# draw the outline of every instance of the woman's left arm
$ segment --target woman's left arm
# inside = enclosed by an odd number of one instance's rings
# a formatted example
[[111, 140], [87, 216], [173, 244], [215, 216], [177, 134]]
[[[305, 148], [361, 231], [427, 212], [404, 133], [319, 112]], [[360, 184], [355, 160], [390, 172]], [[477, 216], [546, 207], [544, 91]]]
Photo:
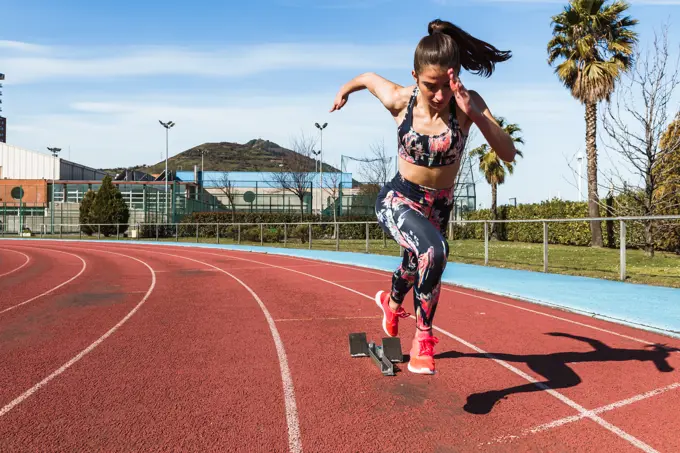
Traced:
[[457, 104], [470, 119], [480, 130], [490, 147], [494, 149], [499, 157], [506, 162], [510, 162], [514, 160], [516, 154], [516, 150], [512, 138], [499, 126], [482, 97], [475, 90], [467, 90], [460, 81], [460, 79], [451, 74], [451, 85]]

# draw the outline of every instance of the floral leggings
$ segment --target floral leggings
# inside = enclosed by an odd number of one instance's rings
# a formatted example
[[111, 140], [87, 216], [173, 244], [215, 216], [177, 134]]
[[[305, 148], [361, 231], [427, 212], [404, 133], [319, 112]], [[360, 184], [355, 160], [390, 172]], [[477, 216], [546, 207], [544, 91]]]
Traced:
[[448, 244], [445, 238], [449, 215], [453, 206], [454, 188], [440, 189], [431, 189], [409, 182], [399, 173], [383, 187], [378, 196], [375, 207], [378, 220], [384, 231], [405, 249], [402, 263], [394, 273], [392, 279], [391, 297], [397, 303], [401, 304], [410, 289], [414, 286], [414, 302], [418, 330], [430, 330], [440, 293], [441, 277], [446, 265], [449, 252]]

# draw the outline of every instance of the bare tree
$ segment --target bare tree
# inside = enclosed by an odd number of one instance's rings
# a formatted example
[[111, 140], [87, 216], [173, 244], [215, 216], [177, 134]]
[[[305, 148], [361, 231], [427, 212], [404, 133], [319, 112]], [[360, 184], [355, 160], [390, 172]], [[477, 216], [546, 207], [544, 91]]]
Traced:
[[220, 191], [224, 194], [228, 201], [232, 212], [232, 222], [236, 221], [235, 220], [235, 205], [234, 201], [236, 196], [236, 193], [233, 182], [230, 180], [228, 172], [224, 172], [222, 176], [218, 182]]
[[363, 163], [358, 172], [360, 177], [369, 184], [381, 187], [385, 185], [391, 178], [394, 172], [393, 157], [387, 155], [385, 149], [384, 141], [373, 143], [370, 147], [370, 151], [369, 155], [363, 158], [352, 158]]
[[324, 180], [326, 188], [326, 192], [330, 195], [331, 201], [327, 206], [332, 206], [333, 212], [333, 218], [334, 222], [337, 222], [337, 198], [339, 195], [342, 172], [329, 172], [324, 175]]
[[[664, 26], [660, 37], [655, 33], [653, 48], [643, 52], [636, 49], [634, 57], [634, 68], [627, 74], [617, 91], [616, 100], [609, 104], [603, 115], [603, 127], [609, 139], [605, 146], [620, 156], [634, 176], [636, 180], [631, 181], [617, 169], [613, 171], [608, 183], [617, 192], [627, 194], [634, 202], [636, 211], [645, 216], [653, 215], [666, 208], [666, 203], [671, 197], [657, 197], [659, 186], [657, 166], [661, 164], [672, 147], [660, 147], [660, 141], [676, 111], [669, 109], [674, 90], [680, 81], [677, 61], [674, 68], [669, 67], [668, 26]], [[644, 226], [645, 252], [651, 257], [654, 253], [654, 226], [652, 221], [646, 219]], [[642, 100], [642, 105], [636, 105], [636, 98]]]
[[304, 197], [310, 190], [312, 182], [315, 176], [314, 170], [312, 166], [313, 160], [311, 156], [316, 144], [316, 140], [301, 133], [299, 137], [295, 137], [292, 141], [292, 147], [293, 152], [286, 153], [283, 157], [281, 171], [272, 173], [272, 179], [282, 191], [287, 191], [293, 194], [299, 199], [302, 220], [304, 217]]

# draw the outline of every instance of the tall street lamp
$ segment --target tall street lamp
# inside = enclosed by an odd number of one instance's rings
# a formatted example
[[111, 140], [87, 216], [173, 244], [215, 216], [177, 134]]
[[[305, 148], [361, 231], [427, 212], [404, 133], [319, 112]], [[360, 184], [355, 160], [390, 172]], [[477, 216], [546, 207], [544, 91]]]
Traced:
[[52, 154], [53, 158], [53, 168], [52, 185], [51, 204], [50, 208], [51, 218], [51, 233], [49, 234], [54, 234], [54, 212], [55, 208], [54, 203], [55, 203], [54, 194], [55, 190], [56, 170], [56, 164], [58, 160], [57, 156], [61, 149], [56, 147], [46, 147]]
[[168, 220], [169, 215], [168, 210], [168, 151], [168, 137], [169, 129], [173, 127], [175, 124], [172, 120], [165, 123], [159, 120], [159, 122], [166, 130], [166, 148], [165, 171], [165, 199], [166, 223]]
[[320, 130], [321, 136], [320, 162], [320, 218], [322, 217], [323, 205], [323, 148], [323, 129], [327, 128], [328, 123], [324, 123], [323, 125], [319, 125], [319, 123], [315, 123], [315, 126]]
[[199, 148], [199, 151], [201, 155], [201, 170], [200, 187], [202, 191], [201, 194], [201, 200], [205, 200], [203, 192], [204, 186], [205, 177], [204, 162], [204, 154], [209, 153], [209, 150], [201, 148]]
[[315, 172], [319, 171], [318, 170], [318, 156], [320, 155], [320, 151], [318, 151], [312, 150], [311, 152], [315, 157], [314, 156], [315, 164]]

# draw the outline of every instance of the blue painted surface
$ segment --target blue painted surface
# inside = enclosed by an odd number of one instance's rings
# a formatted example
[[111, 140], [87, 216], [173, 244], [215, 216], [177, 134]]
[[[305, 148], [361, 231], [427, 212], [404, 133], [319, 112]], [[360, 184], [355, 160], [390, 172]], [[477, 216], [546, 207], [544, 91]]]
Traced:
[[[544, 305], [554, 306], [640, 328], [680, 338], [680, 289], [619, 282], [593, 278], [496, 268], [449, 262], [442, 278], [443, 282], [495, 294], [511, 297]], [[286, 256], [292, 256], [363, 267], [392, 272], [402, 260], [398, 257], [359, 253], [249, 246], [215, 244], [171, 243], [148, 241], [133, 241], [101, 240], [83, 242], [102, 242], [210, 248], [255, 252]]]
[[[237, 188], [255, 188], [256, 182], [261, 189], [281, 188], [276, 182], [273, 172], [246, 172], [198, 171], [198, 180], [202, 180], [204, 187], [220, 187], [222, 184], [223, 176], [227, 174], [233, 186]], [[342, 188], [351, 188], [352, 184], [352, 173], [344, 172], [338, 180], [337, 175], [328, 173], [323, 173], [323, 181], [324, 187], [330, 187], [342, 185]], [[193, 171], [177, 171], [176, 176], [179, 180], [187, 182], [195, 182], [195, 176]], [[319, 183], [319, 173], [311, 171], [308, 175], [308, 179], [313, 188], [317, 188]]]

